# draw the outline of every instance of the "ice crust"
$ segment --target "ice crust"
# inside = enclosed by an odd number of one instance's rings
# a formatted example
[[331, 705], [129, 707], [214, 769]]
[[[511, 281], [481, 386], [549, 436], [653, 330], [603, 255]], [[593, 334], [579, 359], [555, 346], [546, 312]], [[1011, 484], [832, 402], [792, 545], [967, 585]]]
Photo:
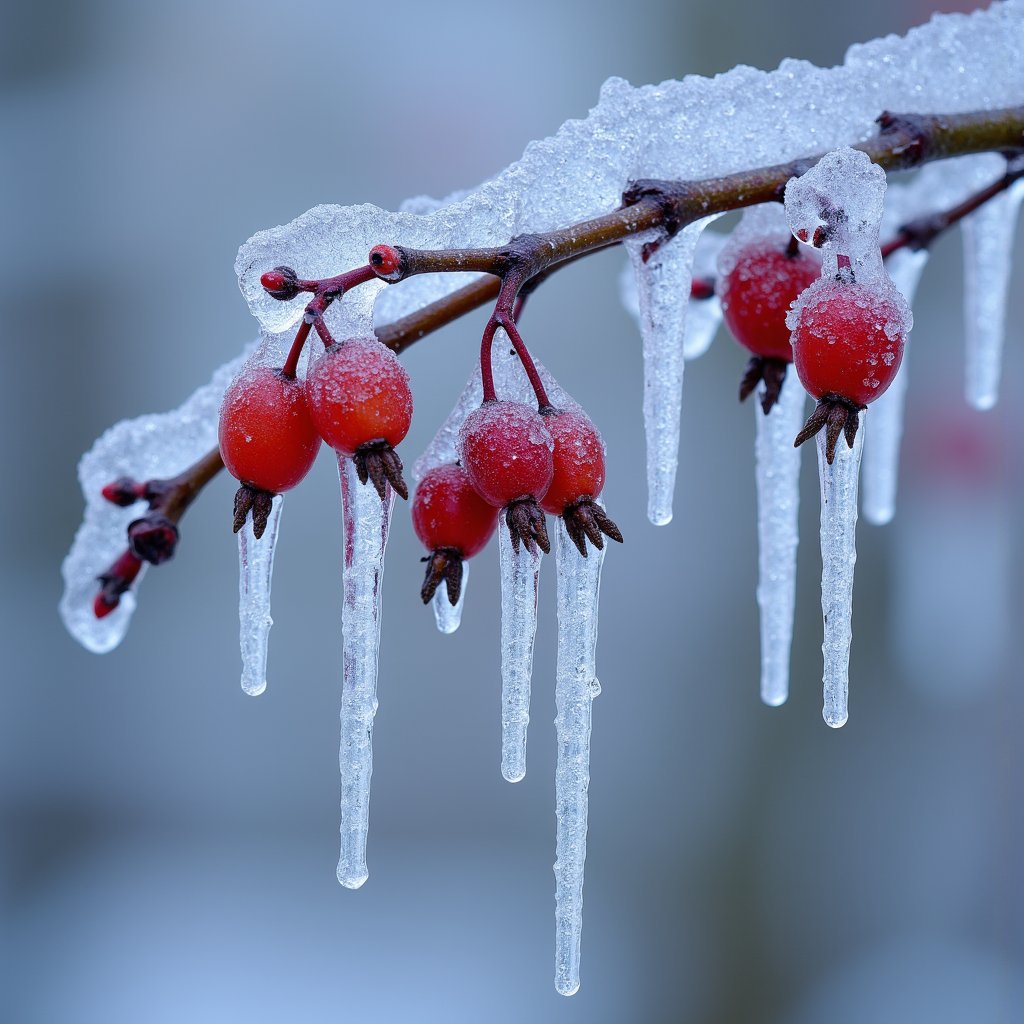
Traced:
[[579, 990], [582, 923], [584, 868], [586, 853], [592, 700], [602, 692], [596, 673], [599, 589], [604, 550], [591, 549], [585, 559], [576, 549], [559, 518], [556, 541], [558, 636], [555, 696], [557, 749], [556, 776], [556, 861], [554, 867], [556, 882], [556, 931], [555, 988], [567, 997]]
[[101, 494], [103, 486], [123, 475], [139, 480], [174, 477], [216, 445], [219, 408], [226, 387], [260, 346], [259, 341], [251, 343], [240, 356], [219, 368], [208, 383], [198, 388], [184, 403], [171, 412], [146, 415], [119, 422], [104, 433], [78, 463], [78, 476], [85, 503], [84, 516], [62, 568], [65, 589], [59, 607], [66, 628], [84, 647], [95, 653], [107, 653], [121, 643], [130, 622], [141, 573], [132, 591], [124, 595], [116, 609], [101, 620], [94, 617], [91, 604], [97, 591], [96, 577], [108, 568], [126, 547], [126, 530], [129, 523], [145, 512], [144, 502], [122, 509], [106, 501]]

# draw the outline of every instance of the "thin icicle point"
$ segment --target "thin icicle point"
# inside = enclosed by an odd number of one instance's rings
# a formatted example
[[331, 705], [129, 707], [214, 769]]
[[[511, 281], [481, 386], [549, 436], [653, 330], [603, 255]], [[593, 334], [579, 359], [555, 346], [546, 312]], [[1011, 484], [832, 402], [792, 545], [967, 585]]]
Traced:
[[[863, 464], [863, 487], [862, 510], [866, 519], [874, 525], [884, 525], [891, 521], [895, 513], [900, 451], [908, 376], [908, 361], [911, 341], [908, 335], [899, 371], [887, 390], [872, 406], [872, 427], [871, 438], [865, 449]], [[928, 259], [928, 251], [898, 250], [887, 259], [886, 268], [897, 288], [911, 306], [921, 276]]]
[[822, 605], [824, 624], [823, 718], [830, 727], [839, 728], [847, 722], [849, 662], [852, 635], [852, 611], [854, 572], [856, 557], [855, 535], [857, 518], [858, 476], [864, 444], [866, 412], [861, 411], [859, 427], [852, 450], [841, 437], [831, 467], [825, 458], [826, 430], [817, 434], [817, 443], [821, 497], [820, 537], [822, 560]]
[[643, 409], [647, 442], [648, 518], [656, 525], [665, 525], [672, 520], [672, 504], [678, 458], [684, 362], [683, 345], [695, 247], [703, 229], [713, 218], [707, 218], [686, 227], [673, 238], [662, 242], [653, 252], [646, 248], [651, 240], [649, 236], [625, 242], [636, 276], [644, 364], [644, 396]]
[[344, 599], [342, 620], [344, 671], [341, 710], [340, 772], [342, 785], [341, 806], [341, 851], [337, 871], [338, 882], [349, 888], [358, 888], [367, 880], [366, 851], [372, 759], [372, 728], [377, 706], [376, 691], [380, 625], [380, 609], [383, 563], [394, 496], [389, 485], [383, 503], [372, 486], [360, 484], [353, 461], [339, 455], [339, 470], [344, 518]]
[[246, 695], [257, 696], [264, 692], [267, 684], [266, 671], [269, 632], [273, 622], [270, 612], [271, 584], [275, 551], [283, 502], [282, 495], [275, 495], [263, 536], [257, 540], [253, 532], [253, 522], [250, 516], [238, 534], [239, 566], [239, 602], [240, 644], [242, 663], [241, 686]]
[[592, 700], [601, 692], [596, 673], [599, 589], [604, 550], [591, 549], [586, 559], [581, 556], [559, 520], [556, 544], [558, 635], [556, 682], [556, 732], [557, 736], [556, 793], [556, 927], [555, 988], [566, 997], [575, 994], [580, 986], [580, 968], [584, 871], [586, 849]]
[[1011, 268], [1011, 257], [1018, 213], [1024, 194], [1024, 183], [1019, 182], [1004, 193], [993, 198], [962, 221], [965, 285], [966, 373], [965, 389], [968, 403], [980, 410], [990, 409], [996, 404], [1000, 380], [1006, 306]]
[[526, 750], [535, 636], [537, 620], [538, 585], [542, 552], [535, 546], [532, 552], [523, 544], [515, 552], [508, 530], [502, 521], [498, 524], [501, 585], [502, 705], [502, 738], [501, 773], [508, 782], [520, 782], [526, 775]]
[[761, 664], [760, 692], [762, 701], [769, 706], [779, 706], [788, 699], [790, 654], [794, 618], [798, 532], [800, 449], [794, 447], [793, 440], [802, 425], [806, 395], [794, 370], [789, 368], [778, 399], [768, 415], [762, 413], [761, 402], [765, 388], [762, 381], [754, 408], [756, 431], [755, 445], [758, 516], [759, 572], [757, 599], [760, 608]]
[[438, 630], [445, 634], [453, 634], [460, 626], [469, 575], [469, 563], [468, 559], [463, 559], [460, 591], [457, 603], [453, 606], [449, 600], [446, 586], [442, 583], [435, 591], [432, 601], [432, 605]]

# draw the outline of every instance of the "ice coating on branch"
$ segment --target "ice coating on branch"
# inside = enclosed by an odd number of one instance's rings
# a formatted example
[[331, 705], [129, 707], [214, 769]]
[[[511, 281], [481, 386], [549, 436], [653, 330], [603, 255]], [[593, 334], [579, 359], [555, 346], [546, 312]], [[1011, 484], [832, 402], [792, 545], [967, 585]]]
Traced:
[[[872, 427], [870, 440], [866, 446], [863, 461], [863, 489], [862, 508], [865, 518], [874, 525], [886, 525], [895, 515], [900, 449], [908, 375], [909, 338], [907, 338], [899, 371], [887, 390], [872, 406]], [[892, 254], [885, 263], [898, 291], [912, 305], [918, 282], [928, 260], [928, 252], [903, 249]]]
[[454, 606], [449, 601], [446, 587], [442, 585], [435, 590], [431, 603], [435, 617], [437, 629], [444, 634], [451, 634], [458, 630], [461, 620], [465, 599], [470, 569], [470, 563], [468, 559], [462, 559], [462, 572], [459, 596], [457, 602]]
[[342, 688], [340, 761], [341, 783], [341, 845], [337, 876], [340, 883], [349, 888], [358, 888], [367, 880], [366, 851], [372, 759], [372, 729], [377, 707], [377, 674], [380, 628], [382, 574], [394, 494], [388, 484], [386, 501], [382, 502], [372, 486], [360, 484], [353, 460], [338, 456], [344, 523], [343, 684]]
[[253, 522], [251, 514], [238, 534], [239, 566], [239, 603], [240, 643], [242, 663], [241, 686], [246, 694], [254, 696], [262, 694], [267, 686], [266, 671], [269, 632], [273, 622], [270, 612], [271, 586], [274, 558], [283, 503], [283, 495], [275, 495], [266, 527], [260, 539], [256, 539], [253, 532]]
[[765, 384], [760, 384], [754, 410], [756, 435], [755, 444], [759, 558], [757, 599], [760, 610], [761, 662], [760, 692], [762, 701], [769, 706], [779, 706], [787, 700], [789, 689], [789, 668], [795, 606], [798, 533], [800, 449], [794, 447], [793, 441], [803, 421], [806, 394], [791, 367], [787, 372], [778, 400], [767, 415], [762, 412], [761, 401]]
[[502, 680], [501, 703], [502, 746], [501, 751], [501, 773], [506, 780], [514, 783], [522, 780], [526, 773], [526, 752], [538, 600], [539, 576], [542, 553], [536, 545], [530, 551], [524, 543], [515, 551], [509, 532], [503, 522], [499, 522], [498, 530], [501, 588], [501, 671]]
[[964, 263], [966, 358], [966, 398], [971, 405], [980, 410], [991, 409], [997, 402], [1005, 328], [1005, 317], [1011, 270], [1011, 256], [1021, 202], [1024, 197], [1024, 182], [1018, 181], [1005, 192], [994, 197], [962, 221]]
[[586, 850], [592, 701], [602, 691], [596, 673], [599, 589], [604, 550], [592, 549], [586, 558], [581, 557], [559, 519], [556, 542], [558, 638], [555, 699], [557, 747], [556, 782], [556, 932], [555, 987], [562, 995], [571, 996], [579, 989], [584, 873]]
[[701, 231], [714, 218], [707, 218], [683, 229], [673, 239], [661, 240], [644, 237], [628, 240], [625, 244], [636, 277], [640, 326], [643, 345], [644, 383], [643, 411], [647, 444], [648, 517], [656, 525], [665, 525], [672, 520], [672, 503], [678, 459], [684, 365], [683, 343], [692, 277], [693, 256]]
[[93, 653], [106, 653], [118, 645], [126, 633], [135, 605], [134, 591], [139, 586], [138, 579], [132, 591], [123, 595], [117, 608], [101, 620], [94, 617], [91, 605], [98, 588], [96, 578], [126, 549], [126, 527], [146, 509], [143, 503], [121, 509], [102, 498], [102, 487], [121, 476], [141, 480], [174, 477], [217, 445], [217, 428], [220, 404], [228, 385], [260, 343], [254, 342], [238, 357], [218, 369], [208, 383], [200, 387], [175, 411], [123, 420], [107, 430], [80, 460], [78, 474], [86, 506], [84, 517], [61, 569], [65, 587], [59, 608], [65, 626], [76, 640]]
[[824, 626], [823, 653], [823, 718], [831, 728], [840, 728], [848, 719], [848, 701], [849, 660], [852, 637], [852, 614], [854, 571], [856, 560], [855, 536], [857, 519], [858, 477], [864, 443], [866, 412], [861, 412], [859, 429], [852, 450], [842, 443], [837, 447], [833, 464], [829, 466], [825, 457], [825, 430], [816, 435], [821, 496], [820, 536], [822, 563], [821, 596]]
[[[284, 304], [270, 299], [259, 285], [260, 273], [279, 264], [293, 266], [307, 276], [325, 276], [365, 263], [369, 248], [380, 242], [426, 248], [504, 244], [517, 233], [549, 230], [615, 209], [629, 180], [639, 178], [695, 179], [770, 164], [831, 149], [873, 135], [881, 110], [951, 112], [1011, 106], [1024, 92], [1024, 65], [1018, 60], [1024, 41], [1024, 5], [1011, 1], [968, 15], [939, 16], [904, 37], [890, 36], [850, 48], [843, 66], [823, 69], [799, 60], [786, 60], [772, 73], [742, 66], [711, 79], [691, 75], [682, 80], [635, 88], [614, 77], [604, 84], [598, 104], [585, 119], [567, 121], [555, 136], [529, 144], [521, 159], [474, 190], [458, 193], [438, 203], [421, 199], [395, 214], [370, 206], [317, 206], [288, 225], [259, 233], [242, 247], [235, 263], [243, 293], [260, 322], [276, 332], [296, 323], [302, 313], [302, 297]], [[466, 274], [418, 276], [381, 292], [371, 315], [379, 326], [468, 283]], [[334, 304], [326, 317], [334, 330], [338, 316], [366, 320], [380, 285], [357, 288], [346, 302]]]

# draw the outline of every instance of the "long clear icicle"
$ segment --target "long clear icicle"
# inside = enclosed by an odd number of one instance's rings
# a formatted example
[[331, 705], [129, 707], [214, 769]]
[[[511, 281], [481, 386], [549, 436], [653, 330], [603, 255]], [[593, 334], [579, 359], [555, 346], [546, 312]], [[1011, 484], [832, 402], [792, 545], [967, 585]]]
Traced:
[[663, 242], [652, 252], [646, 248], [651, 238], [630, 240], [625, 243], [636, 277], [644, 362], [644, 394], [643, 409], [647, 442], [648, 518], [656, 525], [664, 525], [671, 521], [673, 495], [677, 470], [684, 366], [683, 344], [695, 247], [703, 228], [715, 218], [707, 218], [686, 227], [673, 238]]
[[820, 538], [822, 562], [821, 596], [824, 625], [823, 718], [830, 727], [839, 728], [847, 722], [849, 661], [852, 638], [852, 612], [854, 573], [856, 558], [855, 536], [857, 519], [858, 477], [863, 450], [867, 413], [862, 411], [854, 446], [850, 450], [842, 437], [838, 443], [833, 464], [829, 466], [825, 458], [826, 431], [822, 430], [816, 435], [821, 495]]
[[462, 559], [462, 569], [461, 586], [457, 603], [453, 606], [449, 600], [446, 586], [442, 584], [436, 590], [432, 599], [432, 605], [438, 630], [445, 634], [451, 634], [458, 630], [461, 620], [468, 582], [470, 566], [468, 560]]
[[269, 632], [273, 622], [270, 612], [271, 584], [275, 551], [284, 497], [277, 495], [273, 500], [271, 511], [262, 537], [257, 540], [253, 533], [252, 517], [250, 516], [238, 534], [239, 568], [239, 604], [240, 644], [242, 664], [241, 687], [246, 694], [254, 696], [262, 694], [267, 687], [266, 672]]
[[789, 368], [779, 398], [767, 416], [762, 412], [761, 403], [764, 387], [762, 383], [754, 407], [756, 428], [755, 449], [758, 516], [759, 572], [757, 599], [760, 608], [761, 664], [760, 692], [762, 701], [769, 706], [779, 706], [788, 698], [790, 653], [794, 618], [798, 532], [800, 449], [794, 447], [793, 440], [802, 425], [806, 395], [794, 370]]
[[542, 553], [536, 546], [532, 552], [523, 544], [516, 553], [509, 532], [501, 516], [498, 527], [501, 586], [501, 612], [502, 734], [501, 773], [508, 782], [520, 782], [526, 775], [526, 752], [535, 636], [537, 623], [538, 585]]
[[1020, 204], [1024, 196], [1024, 183], [1018, 182], [1006, 192], [993, 198], [962, 221], [965, 286], [966, 373], [965, 389], [967, 401], [978, 410], [988, 410], [996, 404], [1000, 379], [1006, 307], [1011, 268], [1011, 254]]
[[556, 730], [557, 740], [556, 789], [556, 930], [555, 989], [565, 996], [573, 995], [580, 988], [580, 970], [584, 869], [586, 850], [592, 700], [601, 692], [596, 673], [599, 587], [604, 551], [591, 549], [586, 559], [579, 554], [559, 519], [556, 543], [558, 638], [556, 679]]
[[340, 856], [337, 871], [338, 882], [349, 888], [358, 888], [367, 880], [366, 851], [372, 759], [372, 728], [378, 704], [376, 696], [383, 563], [395, 493], [387, 486], [387, 499], [382, 502], [372, 486], [360, 483], [352, 460], [339, 455], [339, 470], [344, 520], [343, 680], [341, 710], [340, 766], [342, 789], [341, 801]]
[[[875, 525], [884, 525], [891, 521], [895, 513], [900, 451], [908, 376], [909, 336], [906, 341], [900, 370], [885, 393], [872, 404], [872, 427], [871, 438], [865, 449], [863, 461], [863, 487], [862, 510], [866, 520]], [[887, 259], [886, 268], [894, 283], [908, 303], [912, 305], [920, 277], [928, 260], [928, 251], [898, 250]]]

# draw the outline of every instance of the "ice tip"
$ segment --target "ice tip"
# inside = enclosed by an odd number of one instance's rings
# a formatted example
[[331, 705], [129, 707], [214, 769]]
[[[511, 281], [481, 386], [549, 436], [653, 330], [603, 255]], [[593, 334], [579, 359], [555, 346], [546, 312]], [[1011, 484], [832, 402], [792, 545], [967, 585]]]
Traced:
[[555, 983], [556, 992], [566, 997], [570, 997], [576, 994], [580, 988], [580, 984], [579, 980], [574, 980], [560, 979], [556, 978]]
[[823, 711], [823, 718], [825, 722], [830, 728], [838, 730], [844, 726], [848, 719], [848, 714], [845, 710], [841, 712], [834, 711], [830, 712], [827, 709]]
[[673, 517], [673, 513], [671, 509], [666, 510], [653, 508], [648, 510], [648, 518], [651, 523], [656, 526], [665, 526], [672, 522]]
[[762, 693], [761, 698], [763, 704], [768, 707], [774, 708], [782, 706], [787, 702], [788, 694]]
[[339, 865], [337, 872], [337, 878], [339, 882], [343, 887], [354, 890], [361, 888], [368, 878], [368, 872], [364, 869], [363, 873], [350, 875]]

